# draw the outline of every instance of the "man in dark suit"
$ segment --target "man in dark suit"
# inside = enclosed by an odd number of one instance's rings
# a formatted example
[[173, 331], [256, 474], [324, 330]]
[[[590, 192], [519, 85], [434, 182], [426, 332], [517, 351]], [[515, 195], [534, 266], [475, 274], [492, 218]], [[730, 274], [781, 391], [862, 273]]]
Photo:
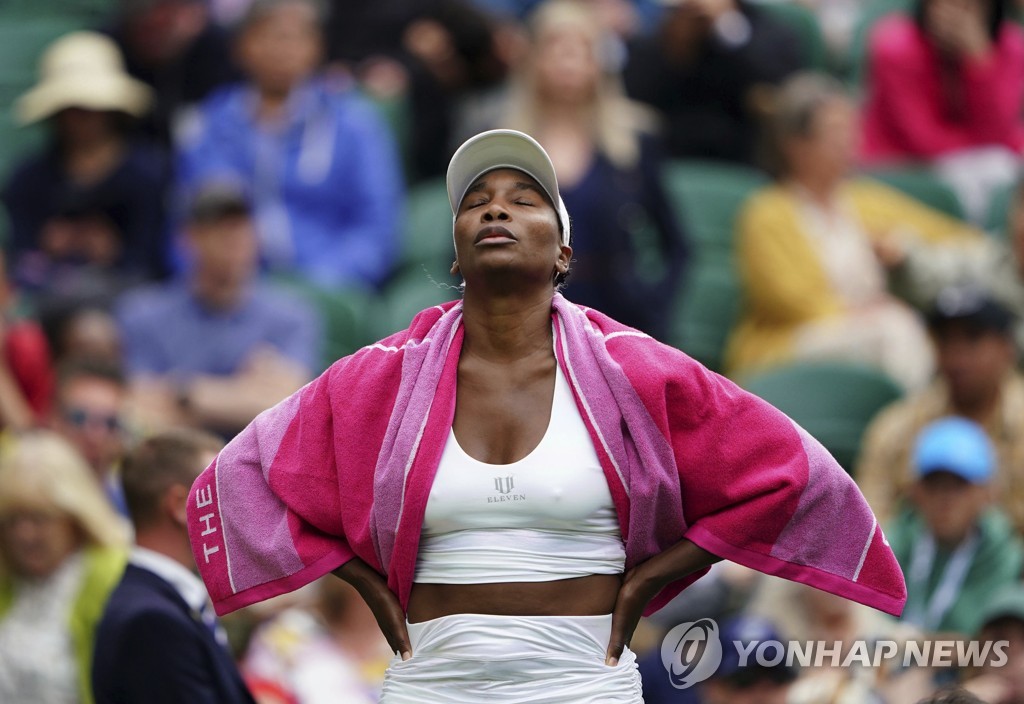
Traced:
[[122, 580], [112, 594], [98, 629], [92, 675], [96, 704], [218, 704], [253, 703], [215, 619], [205, 587], [193, 570], [195, 566], [185, 525], [189, 488], [203, 467], [210, 463], [222, 444], [216, 438], [197, 431], [177, 431], [155, 436], [141, 443], [125, 460], [122, 478], [127, 506], [136, 532], [136, 544]]

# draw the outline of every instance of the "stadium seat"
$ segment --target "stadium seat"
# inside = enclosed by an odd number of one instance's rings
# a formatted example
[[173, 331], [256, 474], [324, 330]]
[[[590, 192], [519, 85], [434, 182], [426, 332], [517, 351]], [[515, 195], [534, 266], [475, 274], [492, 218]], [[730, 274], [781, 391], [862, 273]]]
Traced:
[[417, 313], [434, 305], [456, 299], [461, 296], [454, 279], [447, 275], [443, 278], [432, 278], [423, 270], [411, 269], [399, 275], [388, 284], [382, 295], [374, 301], [370, 309], [371, 322], [370, 331], [374, 339], [380, 339], [406, 328]]
[[744, 388], [767, 401], [785, 413], [822, 443], [848, 472], [852, 472], [864, 430], [872, 418], [885, 406], [899, 398], [902, 392], [899, 386], [883, 373], [873, 368], [847, 363], [797, 363], [746, 377], [739, 382]]
[[741, 293], [733, 260], [733, 249], [735, 221], [742, 204], [751, 193], [769, 182], [765, 174], [749, 167], [709, 161], [679, 160], [668, 165], [665, 175], [666, 184], [691, 243], [691, 258], [686, 280], [674, 305], [673, 318], [668, 341], [712, 369], [720, 370], [726, 340], [738, 316], [741, 303]]
[[441, 280], [446, 280], [454, 257], [454, 250], [452, 238], [452, 217], [444, 179], [435, 179], [413, 186], [408, 193], [402, 236], [402, 251], [398, 268], [403, 272], [416, 271], [422, 274], [424, 270], [432, 276]]
[[1015, 183], [998, 189], [993, 193], [988, 207], [988, 211], [984, 225], [986, 233], [1003, 240], [1008, 240], [1009, 218], [1013, 195], [1017, 187]]
[[827, 70], [829, 62], [828, 50], [822, 30], [817, 18], [813, 11], [804, 5], [793, 2], [784, 1], [782, 2], [766, 2], [759, 4], [760, 8], [794, 30], [798, 35], [803, 46], [803, 54], [807, 62], [807, 68], [820, 71]]
[[338, 359], [373, 341], [369, 317], [372, 297], [370, 293], [361, 289], [329, 290], [315, 286], [303, 280], [291, 277], [276, 278], [277, 282], [308, 301], [314, 306], [319, 314], [323, 328], [324, 345], [321, 354], [322, 364], [321, 371]]
[[956, 218], [963, 219], [964, 215], [961, 203], [953, 190], [925, 166], [902, 166], [900, 167], [890, 167], [868, 170], [864, 175], [882, 182], [905, 193], [929, 206]]
[[853, 33], [845, 71], [851, 85], [858, 88], [862, 86], [867, 74], [867, 57], [870, 34], [877, 22], [887, 15], [892, 13], [909, 11], [912, 6], [912, 0], [869, 0], [865, 4]]

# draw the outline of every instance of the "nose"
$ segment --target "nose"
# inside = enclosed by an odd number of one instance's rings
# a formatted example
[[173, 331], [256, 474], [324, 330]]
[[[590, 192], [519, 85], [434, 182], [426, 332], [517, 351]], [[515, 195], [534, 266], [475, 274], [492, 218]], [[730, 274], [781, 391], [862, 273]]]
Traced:
[[484, 210], [482, 217], [485, 222], [502, 221], [510, 219], [510, 216], [507, 209], [496, 199], [490, 202]]

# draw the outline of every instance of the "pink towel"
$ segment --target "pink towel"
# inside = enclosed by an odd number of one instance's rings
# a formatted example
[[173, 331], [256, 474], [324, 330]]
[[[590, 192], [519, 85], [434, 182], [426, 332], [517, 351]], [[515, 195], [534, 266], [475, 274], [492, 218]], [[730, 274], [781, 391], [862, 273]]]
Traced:
[[[855, 484], [819, 443], [779, 411], [671, 347], [556, 295], [552, 306], [557, 354], [602, 463], [621, 526], [629, 569], [685, 538], [718, 555], [761, 571], [806, 583], [897, 615], [907, 598], [902, 573], [875, 519]], [[220, 614], [300, 587], [357, 556], [384, 574], [404, 607], [409, 601], [427, 498], [454, 414], [456, 373], [463, 332], [460, 301], [420, 312], [408, 329], [342, 359], [294, 395], [259, 416], [227, 446], [193, 486], [189, 503], [189, 531], [200, 572]], [[697, 573], [667, 587], [647, 608], [653, 613], [701, 575]]]

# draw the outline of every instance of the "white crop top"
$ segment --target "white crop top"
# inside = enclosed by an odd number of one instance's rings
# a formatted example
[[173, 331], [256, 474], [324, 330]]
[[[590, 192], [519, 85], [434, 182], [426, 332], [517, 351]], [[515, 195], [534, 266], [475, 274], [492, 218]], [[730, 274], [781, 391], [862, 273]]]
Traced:
[[416, 582], [458, 584], [549, 581], [598, 574], [619, 574], [624, 570], [625, 554], [619, 524], [606, 479], [591, 439], [561, 369], [557, 367], [549, 426], [537, 447], [525, 457], [511, 464], [497, 465], [480, 462], [464, 452], [450, 430], [427, 503], [415, 577]]

